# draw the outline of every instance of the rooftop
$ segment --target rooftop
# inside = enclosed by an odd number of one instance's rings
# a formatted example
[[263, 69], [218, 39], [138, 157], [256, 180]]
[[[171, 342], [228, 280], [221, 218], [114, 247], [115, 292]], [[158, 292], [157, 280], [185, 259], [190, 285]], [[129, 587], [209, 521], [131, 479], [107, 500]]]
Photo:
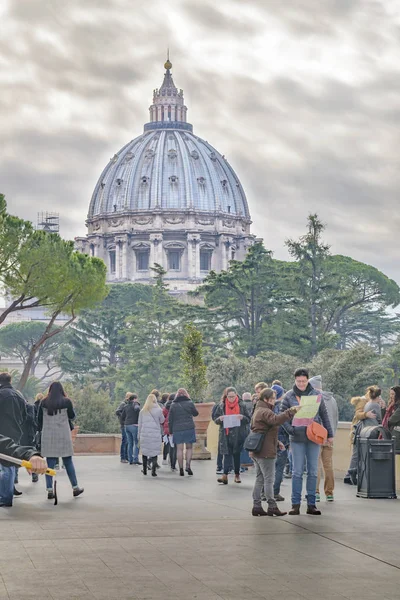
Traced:
[[[139, 467], [120, 464], [117, 456], [79, 456], [75, 459], [79, 483], [85, 487], [85, 495], [73, 501], [65, 472], [59, 474], [59, 506], [45, 499], [45, 481], [32, 485], [27, 474], [21, 472], [19, 487], [25, 494], [16, 500], [13, 509], [0, 509], [0, 599], [57, 599], [238, 600], [262, 599], [297, 600], [321, 598], [325, 600], [398, 600], [400, 582], [399, 505], [397, 501], [356, 499], [353, 488], [337, 482], [336, 502], [328, 505], [321, 501], [322, 517], [255, 518], [250, 516], [253, 474], [245, 474], [241, 485], [217, 486], [215, 479], [215, 462], [194, 462], [194, 478], [180, 478], [164, 467], [157, 478], [143, 477]], [[290, 481], [284, 480], [283, 493], [289, 499]]]

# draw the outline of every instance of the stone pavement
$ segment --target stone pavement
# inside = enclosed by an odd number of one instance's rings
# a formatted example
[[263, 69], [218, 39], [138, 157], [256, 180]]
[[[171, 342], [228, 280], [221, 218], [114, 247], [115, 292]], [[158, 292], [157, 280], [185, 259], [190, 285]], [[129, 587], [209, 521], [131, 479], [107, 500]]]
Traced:
[[[120, 464], [117, 456], [99, 457], [76, 457], [77, 477], [86, 490], [82, 497], [73, 500], [65, 472], [59, 474], [59, 505], [55, 506], [45, 498], [44, 480], [32, 485], [26, 473], [21, 473], [19, 487], [24, 493], [12, 509], [0, 509], [0, 599], [25, 600], [31, 599], [178, 600], [242, 600], [259, 599], [300, 600], [321, 598], [325, 600], [398, 600], [400, 595], [399, 501], [356, 499], [353, 488], [338, 483], [335, 504], [321, 503], [322, 517], [255, 518], [250, 515], [253, 474], [244, 474], [242, 485], [217, 486], [214, 462], [194, 462], [194, 478], [181, 478], [164, 467], [157, 478], [143, 477], [139, 467]], [[282, 492], [289, 498], [290, 482], [285, 481]]]

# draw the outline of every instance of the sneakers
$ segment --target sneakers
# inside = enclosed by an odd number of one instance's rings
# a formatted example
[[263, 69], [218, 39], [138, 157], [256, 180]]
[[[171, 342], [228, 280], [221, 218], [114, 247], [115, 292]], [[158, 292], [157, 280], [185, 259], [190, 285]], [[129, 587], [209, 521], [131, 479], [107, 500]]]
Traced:
[[15, 488], [15, 485], [14, 488], [13, 495], [16, 496], [21, 496], [23, 493], [19, 491]]
[[47, 497], [48, 500], [54, 500], [55, 496], [53, 490], [48, 490]]
[[83, 493], [85, 489], [81, 488], [78, 487], [73, 489], [73, 497], [77, 497]]
[[278, 494], [274, 495], [274, 498], [276, 502], [281, 502], [285, 500], [285, 499], [281, 494]]
[[332, 495], [327, 495], [326, 497], [326, 501], [329, 502], [333, 502], [334, 500], [334, 496]]
[[142, 465], [142, 461], [141, 463], [138, 459], [138, 461], [134, 461], [133, 464], [136, 465]]
[[316, 493], [315, 498], [316, 502], [320, 502], [320, 494], [318, 493]]
[[222, 475], [224, 472], [222, 468], [220, 469], [217, 468], [216, 473], [218, 475]]
[[121, 461], [120, 462], [124, 464], [128, 464], [126, 463], [130, 462], [126, 459], [121, 459]]

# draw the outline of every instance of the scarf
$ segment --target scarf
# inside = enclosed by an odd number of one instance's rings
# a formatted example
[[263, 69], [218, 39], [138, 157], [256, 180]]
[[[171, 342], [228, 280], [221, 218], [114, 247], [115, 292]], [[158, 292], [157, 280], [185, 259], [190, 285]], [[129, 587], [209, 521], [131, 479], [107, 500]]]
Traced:
[[[225, 403], [225, 415], [236, 415], [240, 414], [240, 413], [239, 399], [237, 395], [235, 399], [233, 402], [229, 402], [226, 398]], [[230, 434], [229, 433], [229, 429], [228, 427], [225, 431], [226, 435]]]
[[386, 412], [382, 422], [382, 426], [387, 429], [389, 429], [389, 420], [392, 415], [397, 407], [398, 406], [394, 403], [390, 406], [389, 406]]
[[[296, 396], [296, 398], [299, 397], [307, 395], [309, 395], [310, 391], [313, 389], [309, 382], [305, 390], [303, 391], [298, 389], [296, 385], [293, 386], [293, 390]], [[315, 395], [319, 395], [317, 391]]]

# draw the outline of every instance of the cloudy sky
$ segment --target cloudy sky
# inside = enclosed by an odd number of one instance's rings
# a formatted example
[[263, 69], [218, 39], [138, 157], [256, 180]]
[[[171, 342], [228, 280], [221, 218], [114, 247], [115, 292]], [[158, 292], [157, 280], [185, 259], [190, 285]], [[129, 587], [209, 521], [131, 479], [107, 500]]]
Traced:
[[175, 84], [184, 89], [189, 119], [197, 133], [228, 157], [245, 187], [254, 223], [253, 230], [279, 258], [287, 258], [283, 240], [302, 234], [307, 214], [316, 211], [327, 225], [326, 237], [334, 251], [373, 264], [400, 282], [399, 240], [400, 140], [400, 9], [399, 0], [217, 0], [153, 0], [149, 2], [131, 0], [0, 0], [0, 191], [6, 194], [11, 212], [36, 221], [37, 211], [59, 211], [64, 238], [85, 234], [84, 223], [93, 187], [108, 159], [128, 141], [140, 134], [147, 119], [153, 88], [161, 86], [166, 50], [170, 46]]

